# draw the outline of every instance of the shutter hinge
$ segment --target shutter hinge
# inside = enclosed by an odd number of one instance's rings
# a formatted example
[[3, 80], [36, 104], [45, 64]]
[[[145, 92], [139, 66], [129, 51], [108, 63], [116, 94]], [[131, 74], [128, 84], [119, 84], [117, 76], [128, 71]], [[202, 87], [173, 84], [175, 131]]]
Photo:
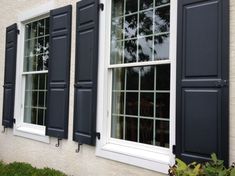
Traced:
[[99, 132], [96, 132], [96, 136], [98, 139], [99, 141], [101, 136]]
[[104, 9], [104, 4], [102, 3], [101, 2], [98, 6], [98, 7], [102, 12]]
[[175, 154], [176, 154], [176, 145], [173, 145], [172, 148], [172, 153]]
[[18, 28], [17, 30], [17, 34], [20, 34], [20, 30]]
[[13, 119], [13, 123], [15, 124], [16, 123], [16, 119], [14, 117]]

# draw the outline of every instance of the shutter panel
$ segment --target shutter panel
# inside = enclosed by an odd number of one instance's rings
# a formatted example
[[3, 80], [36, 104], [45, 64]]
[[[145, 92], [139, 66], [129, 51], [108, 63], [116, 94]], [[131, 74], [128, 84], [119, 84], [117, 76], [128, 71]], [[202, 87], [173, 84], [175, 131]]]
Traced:
[[93, 145], [95, 145], [96, 127], [96, 110], [97, 94], [98, 54], [98, 36], [99, 14], [99, 0], [84, 0], [77, 3], [77, 18], [76, 45], [76, 58], [75, 85], [75, 94], [74, 117], [74, 132], [73, 139], [78, 142]]
[[229, 54], [228, 50], [229, 32], [229, 15], [228, 0], [180, 0], [178, 6], [178, 27], [177, 82], [177, 100], [176, 107], [177, 111], [176, 124], [176, 157], [188, 162], [197, 161], [206, 161], [210, 158], [210, 154], [214, 152], [222, 159], [228, 164], [228, 79], [228, 73], [229, 69], [228, 64]]
[[6, 128], [12, 128], [13, 126], [14, 108], [15, 88], [16, 67], [17, 43], [17, 24], [14, 24], [6, 28], [6, 40], [5, 59], [5, 69], [4, 86], [3, 110], [2, 125]]
[[50, 136], [61, 138], [68, 138], [68, 118], [69, 96], [69, 86], [70, 60], [71, 38], [71, 18], [72, 6], [70, 5], [64, 7], [53, 10], [50, 13], [50, 43], [49, 47], [50, 53], [48, 75], [48, 89], [47, 106], [48, 110], [47, 113], [46, 134]]

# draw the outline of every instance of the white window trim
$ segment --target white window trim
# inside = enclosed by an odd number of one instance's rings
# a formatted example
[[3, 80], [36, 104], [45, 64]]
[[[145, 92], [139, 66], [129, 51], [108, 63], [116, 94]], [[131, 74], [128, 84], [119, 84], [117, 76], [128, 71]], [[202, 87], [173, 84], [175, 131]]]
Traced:
[[[16, 119], [16, 123], [14, 124], [13, 133], [14, 135], [31, 139], [39, 141], [46, 143], [50, 143], [50, 137], [45, 135], [46, 128], [45, 126], [23, 123], [23, 109], [22, 111], [23, 104], [22, 104], [24, 97], [24, 89], [25, 81], [22, 76], [22, 75], [31, 73], [30, 72], [24, 73], [23, 70], [24, 46], [25, 24], [30, 21], [31, 21], [45, 17], [50, 15], [49, 14], [50, 10], [55, 8], [55, 4], [53, 0], [52, 0], [48, 2], [24, 12], [19, 15], [17, 24], [20, 31], [20, 33], [18, 36], [17, 55], [16, 76], [15, 98], [14, 118]], [[49, 72], [47, 71], [41, 71], [44, 72]]]
[[[107, 68], [113, 68], [121, 66], [135, 66], [136, 63], [125, 64], [119, 65], [109, 65], [110, 51], [110, 39], [111, 13], [111, 0], [101, 0], [101, 3], [105, 3], [105, 9], [100, 13], [99, 46], [99, 55], [98, 78], [98, 86], [97, 109], [97, 131], [101, 133], [101, 139], [97, 140], [96, 155], [102, 157], [137, 166], [156, 171], [164, 173], [167, 173], [170, 165], [174, 163], [175, 156], [172, 152], [172, 147], [175, 143], [175, 119], [176, 85], [176, 67], [177, 21], [177, 1], [171, 1], [170, 12], [170, 57], [171, 61], [158, 61], [159, 64], [171, 63], [171, 74], [170, 97], [170, 148], [166, 149], [161, 147], [152, 146], [144, 144], [140, 144], [127, 141], [120, 142], [120, 140], [110, 139], [110, 128], [111, 124], [109, 116], [110, 116], [110, 107], [111, 97], [110, 93], [111, 88], [109, 86], [112, 84], [107, 84], [110, 79], [110, 69]], [[148, 65], [155, 65], [157, 61], [147, 62], [147, 66]], [[144, 62], [143, 65], [146, 65]], [[137, 65], [139, 66], [139, 62]]]

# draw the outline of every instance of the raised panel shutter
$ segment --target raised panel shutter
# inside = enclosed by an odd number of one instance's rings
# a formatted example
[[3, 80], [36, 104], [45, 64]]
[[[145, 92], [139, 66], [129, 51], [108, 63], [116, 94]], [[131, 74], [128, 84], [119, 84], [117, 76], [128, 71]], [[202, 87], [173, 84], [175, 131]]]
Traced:
[[72, 6], [70, 5], [64, 7], [53, 10], [51, 10], [50, 15], [50, 40], [49, 47], [50, 53], [49, 57], [48, 82], [48, 90], [47, 105], [46, 130], [47, 135], [59, 138], [68, 138], [68, 119], [69, 97], [69, 89], [70, 67], [70, 61], [71, 39], [71, 18]]
[[4, 85], [4, 89], [3, 108], [2, 125], [6, 128], [12, 128], [13, 126], [14, 108], [15, 88], [16, 67], [17, 44], [17, 35], [18, 31], [17, 28], [17, 24], [14, 24], [6, 28], [6, 39], [5, 58], [5, 66]]
[[178, 27], [177, 77], [177, 101], [176, 106], [177, 110], [176, 123], [176, 156], [181, 159], [187, 162], [198, 161], [207, 161], [210, 157], [210, 153], [216, 153], [219, 158], [224, 160], [228, 165], [228, 132], [229, 128], [228, 123], [228, 79], [229, 69], [228, 65], [229, 54], [228, 50], [229, 32], [229, 9], [228, 0], [178, 0]]
[[99, 14], [99, 0], [83, 0], [77, 3], [77, 13], [76, 36], [76, 58], [75, 85], [75, 89], [74, 122], [74, 130], [73, 139], [78, 142], [93, 145], [95, 145], [96, 127], [96, 114], [97, 92], [97, 86], [98, 52], [98, 36]]

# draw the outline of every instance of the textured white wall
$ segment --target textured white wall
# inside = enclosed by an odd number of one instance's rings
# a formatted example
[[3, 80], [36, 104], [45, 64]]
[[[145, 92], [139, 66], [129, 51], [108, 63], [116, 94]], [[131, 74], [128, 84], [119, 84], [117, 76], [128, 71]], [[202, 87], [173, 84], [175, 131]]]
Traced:
[[[58, 148], [55, 147], [56, 139], [52, 138], [50, 144], [46, 144], [28, 139], [12, 135], [12, 130], [7, 129], [7, 133], [0, 133], [0, 160], [3, 160], [7, 162], [20, 161], [28, 162], [37, 167], [50, 167], [61, 170], [71, 175], [80, 176], [144, 176], [153, 176], [162, 175], [155, 172], [104, 159], [95, 156], [95, 149], [96, 148], [84, 145], [79, 154], [75, 153], [75, 150], [78, 144], [72, 141], [73, 108], [73, 99], [74, 101], [73, 93], [75, 46], [75, 21], [76, 5], [77, 0], [54, 0], [57, 7], [63, 6], [69, 4], [73, 5], [72, 47], [71, 56], [71, 81], [70, 88], [69, 133], [69, 140], [62, 140], [62, 145]], [[5, 28], [11, 24], [15, 23], [18, 18], [18, 14], [23, 11], [44, 3], [49, 1], [47, 0], [1, 0], [0, 5], [1, 3], [0, 13], [2, 17], [0, 19], [0, 84], [3, 85], [5, 49]], [[230, 162], [235, 161], [235, 84], [235, 1], [231, 0], [230, 3]], [[3, 91], [1, 85], [0, 88], [0, 122], [1, 122]]]

